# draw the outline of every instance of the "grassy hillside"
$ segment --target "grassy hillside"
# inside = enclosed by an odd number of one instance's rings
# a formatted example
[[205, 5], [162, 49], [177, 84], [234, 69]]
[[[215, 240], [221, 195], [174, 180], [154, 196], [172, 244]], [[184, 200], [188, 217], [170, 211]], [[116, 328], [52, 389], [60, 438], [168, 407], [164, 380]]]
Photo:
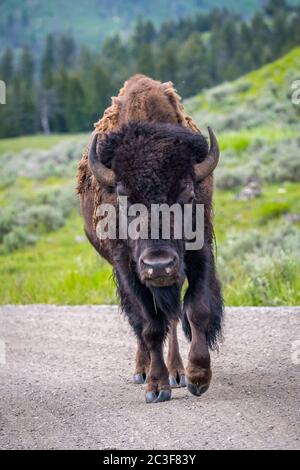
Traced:
[[263, 127], [289, 128], [299, 123], [300, 112], [299, 107], [291, 104], [292, 82], [299, 79], [300, 61], [300, 48], [296, 48], [282, 58], [230, 83], [225, 83], [204, 92], [186, 101], [187, 110], [192, 113], [194, 118], [200, 122], [212, 123], [219, 131], [238, 131]]
[[[87, 0], [75, 2], [71, 0], [53, 0], [47, 2], [40, 0], [25, 0], [21, 2], [17, 0], [0, 0], [0, 49], [9, 45], [16, 48], [20, 47], [24, 42], [29, 43], [33, 49], [38, 49], [46, 34], [66, 32], [73, 34], [78, 41], [98, 47], [102, 39], [106, 36], [120, 31], [123, 36], [127, 36], [139, 15], [149, 18], [157, 25], [166, 20], [175, 20], [188, 15], [192, 15], [196, 12], [207, 11], [217, 7], [225, 7], [234, 12], [248, 15], [259, 9], [264, 2], [263, 0], [246, 0], [239, 2], [232, 0], [175, 0], [171, 1], [163, 0], [153, 0], [149, 2], [145, 0]], [[292, 0], [291, 3], [297, 3], [297, 0]]]
[[[225, 299], [231, 304], [299, 304], [299, 277], [296, 270], [299, 264], [300, 230], [300, 140], [299, 136], [300, 106], [293, 105], [291, 99], [293, 81], [299, 78], [300, 62], [300, 48], [297, 48], [283, 58], [231, 83], [227, 83], [204, 92], [186, 102], [186, 107], [202, 128], [211, 125], [218, 133], [222, 150], [221, 162], [215, 176], [216, 191], [215, 195], [216, 231], [219, 242], [219, 269], [225, 288]], [[239, 196], [242, 188], [253, 180], [260, 186], [261, 195], [253, 200], [241, 200]]]
[[[221, 161], [215, 175], [215, 224], [218, 246], [217, 263], [224, 290], [225, 302], [229, 305], [295, 305], [300, 303], [300, 282], [298, 271], [300, 256], [300, 150], [299, 125], [300, 107], [290, 103], [291, 81], [299, 77], [300, 49], [296, 49], [282, 59], [236, 81], [208, 90], [188, 101], [185, 106], [203, 128], [210, 123], [217, 132], [222, 150]], [[88, 136], [70, 136], [57, 144], [58, 136], [28, 138], [0, 141], [0, 303], [31, 303], [42, 302], [76, 304], [85, 303], [107, 303], [116, 301], [110, 267], [96, 255], [83, 236], [82, 222], [78, 212], [74, 177], [77, 163]], [[261, 193], [252, 199], [245, 197], [245, 187], [249, 189], [249, 182], [254, 183]]]
[[200, 126], [211, 125], [221, 136], [223, 154], [222, 159], [222, 165], [217, 173], [217, 186], [225, 189], [246, 183], [252, 178], [267, 182], [299, 181], [299, 131], [300, 107], [292, 103], [292, 83], [299, 78], [300, 62], [300, 48], [296, 48], [286, 56], [274, 62], [231, 83], [226, 83], [204, 92], [186, 102], [186, 109], [196, 120]]

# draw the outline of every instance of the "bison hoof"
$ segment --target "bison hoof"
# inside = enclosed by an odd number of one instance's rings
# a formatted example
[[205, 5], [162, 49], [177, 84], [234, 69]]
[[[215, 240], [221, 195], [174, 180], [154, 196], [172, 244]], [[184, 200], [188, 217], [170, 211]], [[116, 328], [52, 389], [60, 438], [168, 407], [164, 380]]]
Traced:
[[164, 390], [160, 390], [159, 393], [158, 393], [151, 391], [146, 392], [146, 397], [145, 395], [146, 403], [157, 403], [167, 401], [169, 401], [171, 397], [171, 390], [167, 389], [162, 389]]
[[186, 381], [185, 376], [184, 374], [180, 374], [182, 375], [172, 376], [170, 374], [169, 378], [169, 382], [171, 387], [174, 388], [178, 388], [187, 386], [186, 385]]
[[209, 387], [209, 383], [203, 384], [195, 384], [187, 382], [187, 388], [190, 393], [196, 396], [200, 396], [207, 391]]
[[133, 383], [136, 384], [144, 384], [146, 381], [146, 374], [144, 373], [137, 373], [133, 375]]

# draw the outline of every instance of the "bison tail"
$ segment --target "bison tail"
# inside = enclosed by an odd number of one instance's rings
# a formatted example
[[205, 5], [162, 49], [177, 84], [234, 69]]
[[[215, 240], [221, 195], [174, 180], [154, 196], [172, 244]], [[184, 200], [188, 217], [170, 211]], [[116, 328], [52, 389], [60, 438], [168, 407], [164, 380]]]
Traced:
[[218, 302], [213, 301], [211, 306], [211, 310], [212, 314], [210, 323], [208, 328], [207, 335], [207, 344], [211, 350], [218, 350], [218, 345], [223, 339], [222, 333], [223, 315], [223, 310], [224, 310], [222, 301]]

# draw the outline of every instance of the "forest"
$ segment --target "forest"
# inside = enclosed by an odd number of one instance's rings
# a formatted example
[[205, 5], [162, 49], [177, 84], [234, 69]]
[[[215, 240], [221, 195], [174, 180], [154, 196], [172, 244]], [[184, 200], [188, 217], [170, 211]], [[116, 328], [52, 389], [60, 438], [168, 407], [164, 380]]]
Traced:
[[231, 81], [284, 55], [300, 43], [300, 6], [292, 6], [284, 0], [269, 0], [262, 10], [247, 18], [220, 8], [206, 13], [201, 12], [190, 17], [164, 22], [157, 28], [150, 19], [139, 18], [128, 40], [124, 40], [119, 34], [107, 37], [99, 51], [80, 43], [69, 34], [50, 34], [46, 37], [41, 54], [37, 54], [25, 43], [20, 51], [7, 46], [0, 58], [0, 79], [6, 83], [6, 105], [0, 107], [0, 138], [41, 133], [75, 133], [88, 131], [109, 104], [111, 96], [115, 94], [129, 76], [137, 72], [142, 73], [163, 81], [173, 81], [181, 97], [186, 98], [225, 81]]

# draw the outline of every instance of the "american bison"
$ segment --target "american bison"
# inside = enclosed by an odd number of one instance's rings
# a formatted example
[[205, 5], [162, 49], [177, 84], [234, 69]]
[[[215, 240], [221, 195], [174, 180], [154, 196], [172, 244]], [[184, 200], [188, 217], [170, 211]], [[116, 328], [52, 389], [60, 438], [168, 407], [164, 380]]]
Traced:
[[[141, 75], [136, 75], [127, 81], [95, 127], [90, 144], [79, 165], [78, 176], [78, 190], [87, 238], [99, 254], [113, 266], [121, 306], [137, 338], [138, 344], [133, 382], [146, 384], [146, 403], [154, 403], [170, 400], [172, 388], [186, 386], [192, 394], [199, 396], [208, 389], [211, 380], [210, 349], [216, 348], [221, 335], [223, 305], [220, 286], [216, 273], [214, 257], [214, 235], [212, 221], [213, 172], [219, 160], [219, 147], [213, 132], [209, 128], [210, 146], [190, 117], [186, 115], [180, 100], [171, 82], [162, 83]], [[196, 250], [186, 248], [184, 237], [164, 239], [161, 235], [157, 238], [102, 238], [97, 235], [97, 225], [104, 218], [97, 209], [104, 204], [110, 204], [117, 209], [121, 195], [127, 197], [128, 205], [139, 203], [149, 207], [154, 204], [191, 204], [194, 209], [198, 203], [204, 206], [203, 246]], [[177, 322], [181, 320], [185, 334], [191, 342], [187, 366], [183, 366], [177, 339]], [[163, 346], [167, 336], [169, 344], [166, 364], [163, 353]], [[182, 303], [181, 293], [185, 279], [187, 285]], [[192, 211], [192, 225], [196, 222]]]

